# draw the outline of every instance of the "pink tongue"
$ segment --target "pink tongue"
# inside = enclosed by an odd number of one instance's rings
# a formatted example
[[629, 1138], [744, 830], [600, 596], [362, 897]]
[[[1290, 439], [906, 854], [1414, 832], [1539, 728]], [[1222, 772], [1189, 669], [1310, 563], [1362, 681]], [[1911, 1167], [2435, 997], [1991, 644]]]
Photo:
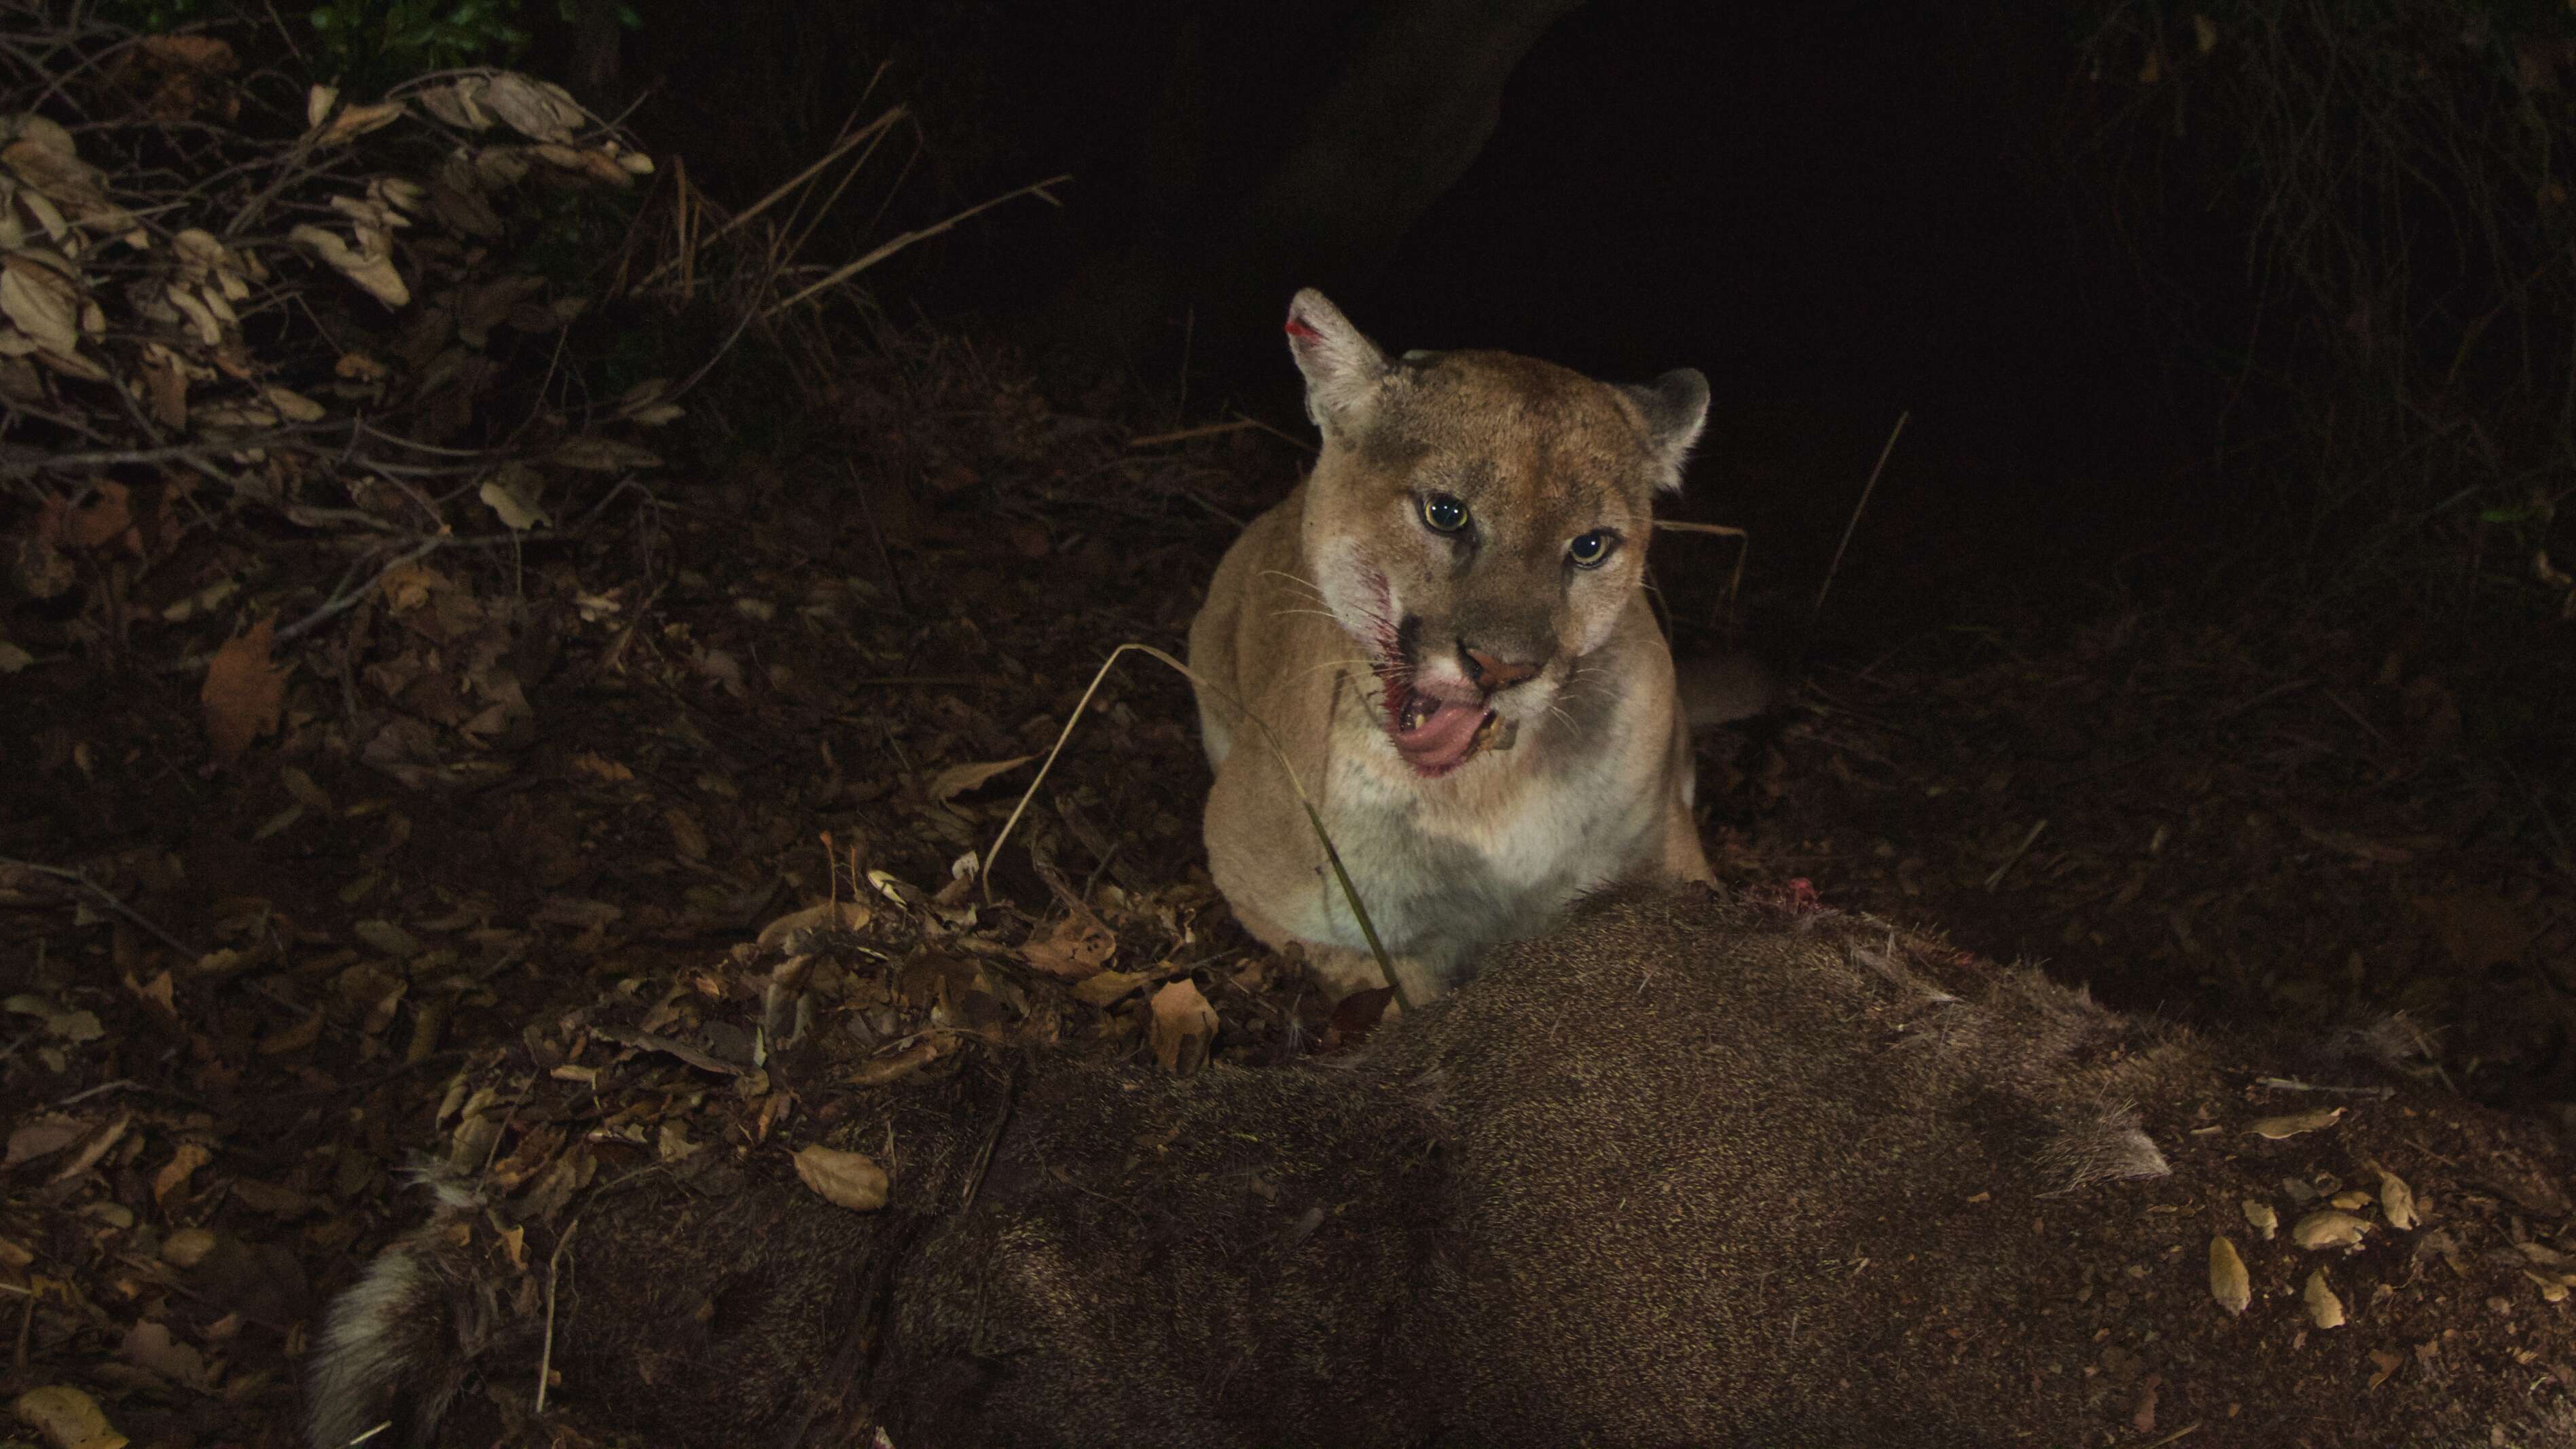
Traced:
[[1392, 738], [1400, 753], [1417, 769], [1444, 770], [1463, 762], [1472, 751], [1477, 734], [1483, 722], [1484, 711], [1461, 703], [1439, 702], [1436, 710], [1411, 730], [1395, 733]]

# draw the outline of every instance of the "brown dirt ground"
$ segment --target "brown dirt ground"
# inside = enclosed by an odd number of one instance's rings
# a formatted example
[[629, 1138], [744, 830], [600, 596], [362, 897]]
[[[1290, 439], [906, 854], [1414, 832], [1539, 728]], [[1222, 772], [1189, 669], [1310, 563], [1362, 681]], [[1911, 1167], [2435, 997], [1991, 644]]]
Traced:
[[[1268, 1060], [1331, 1043], [1338, 1031], [1296, 979], [1232, 927], [1199, 866], [1196, 809], [1206, 783], [1185, 683], [1135, 656], [1105, 683], [997, 871], [993, 903], [942, 888], [960, 856], [989, 847], [1035, 764], [976, 781], [945, 771], [1044, 752], [1112, 646], [1135, 639], [1177, 651], [1201, 583], [1240, 522], [1282, 493], [1303, 455], [1260, 427], [1131, 447], [1170, 423], [1123, 394], [1050, 404], [1008, 371], [949, 352], [857, 372], [812, 434], [661, 487], [650, 525], [591, 549], [451, 566], [413, 597], [353, 611], [346, 645], [301, 655], [280, 730], [227, 767], [211, 763], [194, 679], [128, 669], [75, 634], [0, 693], [0, 1093], [11, 1143], [0, 1196], [0, 1397], [48, 1382], [87, 1388], [137, 1444], [288, 1446], [305, 1315], [414, 1212], [400, 1168], [444, 1146], [450, 1082], [504, 1044], [566, 1069], [628, 1072], [623, 1149], [647, 1157], [745, 1130], [726, 1150], [752, 1151], [784, 1109], [741, 1086], [712, 1120], [681, 1068], [591, 1031], [610, 1017], [669, 1035], [694, 1021], [689, 995], [741, 994], [740, 948], [768, 922], [878, 872], [942, 951], [894, 963], [867, 1046], [890, 1062], [942, 1029], [1128, 1054], [1149, 1051], [1145, 986], [1186, 978], [1218, 1012], [1217, 1051]], [[2503, 772], [2464, 766], [2462, 711], [2430, 646], [2323, 628], [2261, 637], [2130, 610], [2072, 629], [2013, 626], [1889, 643], [1886, 658], [1810, 669], [1784, 719], [1704, 742], [1708, 840], [1723, 877], [1748, 884], [1807, 879], [1832, 904], [1935, 923], [1982, 955], [2036, 958], [2116, 1003], [2217, 1022], [2251, 1014], [2331, 1032], [2405, 1012], [2454, 1086], [2514, 1105], [2575, 1100], [2576, 866]], [[527, 708], [502, 730], [455, 731], [460, 710], [421, 663], [506, 600]], [[1103, 966], [1141, 977], [1105, 1008], [1062, 982]]]

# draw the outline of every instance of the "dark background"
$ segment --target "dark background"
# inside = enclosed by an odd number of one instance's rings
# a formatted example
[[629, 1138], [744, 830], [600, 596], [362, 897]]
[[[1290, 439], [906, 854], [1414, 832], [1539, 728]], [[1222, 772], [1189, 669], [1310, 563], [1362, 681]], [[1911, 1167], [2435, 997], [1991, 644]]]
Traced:
[[689, 155], [694, 179], [741, 204], [799, 164], [845, 119], [901, 100], [920, 117], [883, 195], [849, 211], [880, 229], [928, 220], [1023, 182], [1066, 171], [1062, 210], [1017, 202], [922, 250], [886, 286], [913, 315], [986, 326], [1025, 344], [1060, 376], [1113, 367], [1184, 396], [1189, 422], [1223, 417], [1229, 403], [1296, 424], [1294, 376], [1277, 347], [1276, 318], [1295, 285], [1320, 285], [1390, 348], [1498, 345], [1618, 378], [1689, 364], [1709, 374], [1716, 402], [1684, 515], [1751, 527], [1757, 595], [1811, 597], [1897, 415], [1912, 414], [1833, 586], [1855, 626], [1890, 608], [1997, 607], [1996, 590], [2171, 586], [2177, 573], [2217, 567], [2251, 506], [2244, 483], [2204, 466], [2227, 381], [2177, 354], [2140, 270], [2175, 275], [2221, 313], [2237, 306], [2245, 259], [2223, 216], [2166, 218], [2150, 241], [2108, 235], [2065, 130], [2088, 102], [2075, 11], [1984, 3], [1752, 6], [1586, 3], [1546, 27], [1510, 74], [1488, 142], [1412, 224], [1288, 244], [1239, 215], [1386, 9], [1345, 0], [1267, 7], [1083, 6], [1010, 0], [966, 6], [777, 7], [751, 16], [647, 6], [617, 82], [640, 97], [639, 122]]

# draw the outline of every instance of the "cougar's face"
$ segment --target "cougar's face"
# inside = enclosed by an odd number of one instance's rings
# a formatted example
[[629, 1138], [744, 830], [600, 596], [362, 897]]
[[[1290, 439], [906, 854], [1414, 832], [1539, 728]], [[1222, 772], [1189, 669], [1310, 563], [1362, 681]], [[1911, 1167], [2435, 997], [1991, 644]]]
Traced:
[[1651, 495], [1674, 475], [1639, 405], [1621, 390], [1545, 363], [1497, 352], [1413, 356], [1388, 366], [1380, 395], [1364, 421], [1337, 434], [1329, 426], [1307, 513], [1307, 552], [1328, 608], [1363, 649], [1378, 679], [1384, 728], [1399, 754], [1422, 776], [1440, 776], [1463, 765], [1501, 728], [1533, 725], [1578, 699], [1582, 690], [1616, 688], [1605, 670], [1587, 679], [1586, 661], [1608, 638], [1641, 581], [1651, 522]]

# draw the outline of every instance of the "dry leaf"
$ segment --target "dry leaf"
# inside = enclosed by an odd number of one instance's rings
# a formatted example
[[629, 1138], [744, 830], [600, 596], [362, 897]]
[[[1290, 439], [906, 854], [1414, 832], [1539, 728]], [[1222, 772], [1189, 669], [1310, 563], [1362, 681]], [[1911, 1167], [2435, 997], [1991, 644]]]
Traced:
[[355, 922], [350, 930], [363, 942], [385, 955], [400, 960], [409, 960], [421, 954], [425, 948], [417, 938], [394, 922], [378, 919]]
[[68, 1147], [85, 1135], [90, 1125], [85, 1120], [63, 1114], [53, 1114], [24, 1122], [12, 1130], [8, 1138], [5, 1160], [0, 1160], [0, 1168], [13, 1168], [24, 1162], [36, 1160]]
[[[388, 125], [405, 114], [405, 106], [399, 100], [344, 108], [312, 138], [316, 147], [328, 147], [346, 144], [358, 137]], [[317, 93], [325, 88], [315, 87]]]
[[2384, 1350], [2371, 1350], [2368, 1355], [2378, 1370], [2368, 1381], [2367, 1388], [2375, 1389], [2390, 1378], [2404, 1363], [2403, 1357], [2396, 1353]]
[[53, 1449], [122, 1449], [131, 1441], [114, 1430], [93, 1398], [80, 1390], [64, 1386], [45, 1386], [22, 1393], [11, 1403], [17, 1419], [42, 1436]]
[[260, 1040], [257, 1049], [263, 1055], [282, 1055], [308, 1048], [317, 1041], [324, 1023], [324, 1013], [315, 1011], [296, 1024], [272, 1033]]
[[533, 141], [562, 143], [573, 139], [576, 128], [588, 120], [585, 112], [564, 88], [509, 71], [490, 76], [476, 100], [479, 106]]
[[2389, 1226], [2400, 1231], [2412, 1231], [2419, 1223], [2412, 1189], [2405, 1181], [2382, 1168], [2379, 1181], [2379, 1195], [2383, 1214]]
[[12, 253], [0, 267], [0, 312], [44, 349], [67, 356], [76, 352], [82, 337], [78, 319], [82, 301], [76, 281], [30, 252]]
[[636, 445], [599, 437], [579, 437], [565, 440], [552, 450], [548, 459], [557, 465], [586, 471], [611, 472], [661, 467], [662, 460], [656, 452]]
[[174, 1383], [193, 1388], [207, 1388], [209, 1380], [203, 1356], [194, 1346], [175, 1341], [166, 1325], [155, 1322], [140, 1322], [127, 1332], [120, 1347], [120, 1356]]
[[626, 186], [632, 184], [632, 173], [605, 151], [555, 143], [539, 143], [529, 147], [529, 154], [553, 166], [607, 185]]
[[480, 486], [478, 496], [512, 531], [525, 531], [547, 523], [550, 517], [535, 501], [535, 491], [542, 481], [534, 469], [522, 464], [506, 464]]
[[326, 410], [319, 404], [289, 388], [274, 384], [262, 386], [261, 392], [264, 399], [286, 420], [301, 423], [319, 422], [326, 416]]
[[864, 1154], [838, 1150], [816, 1144], [798, 1150], [793, 1159], [797, 1175], [810, 1189], [836, 1205], [860, 1211], [872, 1211], [883, 1207], [888, 1199], [888, 1180], [885, 1172]]
[[2302, 1299], [2317, 1329], [2330, 1329], [2342, 1326], [2346, 1321], [2344, 1305], [2328, 1284], [2324, 1268], [2320, 1267], [2312, 1272], [2305, 1285]]
[[183, 1142], [175, 1150], [171, 1160], [155, 1174], [152, 1184], [152, 1192], [155, 1205], [164, 1205], [171, 1194], [184, 1186], [196, 1170], [211, 1161], [212, 1155], [208, 1148], [196, 1142]]
[[1087, 911], [1077, 911], [1059, 919], [1024, 943], [1020, 953], [1029, 965], [1052, 976], [1069, 981], [1082, 981], [1100, 972], [1116, 950], [1116, 936]]
[[176, 1021], [175, 988], [171, 972], [165, 968], [148, 981], [140, 981], [131, 973], [124, 974], [121, 983], [131, 995], [166, 1021]]
[[2273, 1140], [2280, 1140], [2334, 1125], [2346, 1111], [2342, 1106], [2260, 1118], [2248, 1126], [2248, 1133]]
[[2545, 1267], [2563, 1270], [2576, 1269], [2576, 1258], [2536, 1241], [2524, 1240], [2513, 1245], [2524, 1258]]
[[[194, 292], [175, 284], [165, 287], [165, 298], [181, 312], [195, 333], [199, 342], [208, 347], [217, 346], [223, 339], [223, 323], [208, 304]], [[179, 387], [184, 390], [185, 378], [179, 377]]]
[[331, 798], [313, 779], [307, 771], [288, 764], [280, 769], [280, 779], [290, 796], [300, 803], [326, 815], [335, 813]]
[[910, 1075], [938, 1059], [942, 1051], [936, 1040], [924, 1040], [897, 1054], [872, 1059], [850, 1074], [846, 1082], [855, 1087], [868, 1088], [886, 1085]]
[[1093, 1006], [1105, 1009], [1146, 984], [1151, 978], [1148, 973], [1107, 970], [1102, 970], [1084, 979], [1073, 987], [1072, 993], [1076, 999]]
[[239, 64], [230, 43], [218, 38], [200, 35], [150, 35], [140, 41], [141, 48], [156, 60], [173, 67], [219, 75], [231, 73]]
[[67, 1044], [78, 1045], [97, 1040], [104, 1036], [104, 1029], [94, 1012], [84, 1009], [50, 1013], [46, 1017], [46, 1029], [49, 1035]]
[[2263, 1241], [2272, 1241], [2277, 1234], [2278, 1216], [2274, 1208], [2266, 1202], [2255, 1199], [2245, 1199], [2242, 1205], [2243, 1214], [2249, 1225], [2257, 1231]]
[[701, 676], [739, 698], [747, 696], [740, 663], [730, 652], [720, 649], [705, 649], [692, 655], [689, 661], [692, 668]]
[[1204, 1062], [1219, 1026], [1219, 1016], [1193, 982], [1180, 978], [1161, 988], [1151, 1000], [1150, 1040], [1157, 1059], [1165, 1069], [1182, 1076], [1192, 1076]]
[[218, 1237], [212, 1230], [202, 1227], [188, 1227], [174, 1231], [163, 1240], [160, 1251], [163, 1260], [181, 1269], [195, 1268], [217, 1247]]
[[673, 380], [663, 376], [636, 384], [620, 396], [617, 414], [642, 426], [657, 426], [665, 424], [683, 415], [683, 408], [664, 400]]
[[354, 248], [337, 234], [308, 223], [296, 226], [288, 233], [288, 240], [311, 250], [346, 277], [388, 307], [399, 308], [411, 301], [409, 288], [391, 262], [389, 253], [373, 248]]
[[2359, 1246], [2372, 1224], [2347, 1212], [2329, 1210], [2309, 1213], [2292, 1228], [2292, 1239], [2299, 1247], [2312, 1251]]
[[664, 811], [664, 819], [679, 855], [693, 861], [706, 860], [710, 846], [703, 830], [686, 810], [675, 807]]
[[2213, 1298], [2231, 1314], [2241, 1314], [2250, 1305], [2250, 1276], [2234, 1244], [2224, 1234], [2212, 1238], [2209, 1250], [2209, 1281]]
[[54, 1170], [48, 1181], [54, 1183], [69, 1181], [90, 1170], [127, 1135], [132, 1123], [131, 1114], [126, 1114], [109, 1123], [102, 1129], [89, 1134], [67, 1162]]
[[584, 752], [573, 757], [571, 762], [574, 767], [609, 783], [631, 782], [635, 777], [631, 768], [593, 752]]
[[427, 111], [441, 121], [463, 130], [474, 131], [484, 130], [494, 124], [494, 118], [480, 107], [478, 99], [487, 84], [485, 76], [470, 76], [452, 85], [439, 86], [417, 93], [416, 97]]
[[856, 901], [839, 901], [820, 904], [790, 913], [771, 922], [758, 934], [757, 945], [764, 949], [777, 944], [792, 954], [801, 949], [802, 940], [791, 942], [791, 938], [821, 930], [840, 930], [854, 932], [864, 929], [873, 917], [870, 909]]
[[233, 1181], [231, 1188], [233, 1197], [254, 1211], [277, 1217], [291, 1219], [316, 1211], [325, 1205], [312, 1195], [290, 1187], [248, 1179]]
[[1024, 755], [1010, 760], [952, 766], [945, 769], [932, 779], [928, 792], [933, 803], [945, 803], [958, 795], [977, 788], [994, 778], [1034, 759], [1035, 755]]
[[207, 733], [218, 762], [229, 763], [239, 757], [256, 738], [277, 728], [282, 714], [285, 683], [284, 673], [272, 659], [273, 618], [266, 618], [217, 649], [201, 693]]

